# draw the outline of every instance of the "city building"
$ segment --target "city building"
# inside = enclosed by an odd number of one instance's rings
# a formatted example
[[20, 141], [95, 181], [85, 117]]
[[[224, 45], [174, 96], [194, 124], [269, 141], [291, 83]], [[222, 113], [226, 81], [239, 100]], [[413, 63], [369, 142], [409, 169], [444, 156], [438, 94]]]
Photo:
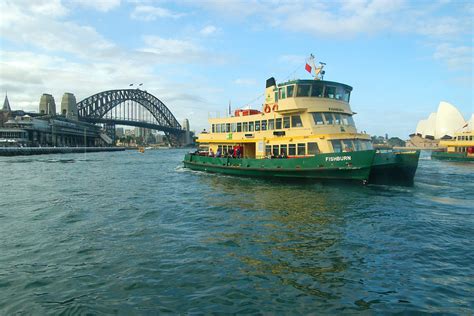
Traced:
[[55, 146], [59, 147], [64, 146], [97, 146], [112, 145], [111, 139], [102, 131], [100, 126], [83, 122], [77, 121], [77, 109], [74, 103], [75, 96], [69, 93], [63, 97], [61, 108], [65, 110], [64, 115], [57, 115], [54, 111], [56, 110], [54, 99], [50, 94], [43, 94], [40, 100], [39, 109], [41, 114], [30, 113], [30, 115], [21, 111], [12, 111], [7, 95], [0, 113], [0, 146], [29, 146], [33, 147], [42, 146]]

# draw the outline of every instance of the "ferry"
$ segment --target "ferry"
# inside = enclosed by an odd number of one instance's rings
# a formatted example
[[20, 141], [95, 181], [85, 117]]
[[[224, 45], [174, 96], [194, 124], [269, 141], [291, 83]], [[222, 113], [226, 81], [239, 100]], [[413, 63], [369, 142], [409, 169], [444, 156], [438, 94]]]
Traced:
[[432, 159], [444, 160], [459, 161], [469, 161], [474, 162], [474, 132], [471, 127], [471, 130], [467, 131], [463, 131], [455, 133], [453, 138], [449, 139], [442, 139], [439, 144], [440, 150], [432, 151], [431, 156]]
[[342, 83], [324, 80], [324, 62], [316, 68], [313, 57], [307, 61], [306, 69], [314, 75], [312, 79], [304, 79], [292, 80], [278, 84], [273, 77], [266, 80], [265, 100], [261, 110], [249, 109], [237, 109], [232, 116], [224, 118], [213, 118], [209, 120], [210, 126], [209, 131], [201, 133], [198, 138], [199, 148], [196, 152], [186, 154], [183, 162], [185, 167], [190, 169], [231, 175], [273, 178], [325, 179], [350, 180], [365, 183], [400, 184], [412, 184], [417, 167], [420, 152], [378, 152], [374, 149], [369, 135], [357, 131], [353, 117], [356, 113], [351, 110], [350, 103], [352, 87]]

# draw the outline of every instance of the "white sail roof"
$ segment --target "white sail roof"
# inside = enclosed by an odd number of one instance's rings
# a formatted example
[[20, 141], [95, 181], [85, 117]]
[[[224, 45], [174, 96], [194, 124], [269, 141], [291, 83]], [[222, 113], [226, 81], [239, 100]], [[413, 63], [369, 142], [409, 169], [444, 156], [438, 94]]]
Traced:
[[[439, 139], [446, 135], [453, 136], [455, 132], [460, 131], [466, 123], [462, 115], [457, 108], [453, 105], [444, 101], [440, 101], [438, 108], [436, 113], [431, 113], [428, 119], [420, 120], [417, 126], [416, 131], [417, 134], [421, 134], [423, 137], [430, 136], [434, 137], [435, 139]], [[474, 114], [470, 121], [474, 122]]]

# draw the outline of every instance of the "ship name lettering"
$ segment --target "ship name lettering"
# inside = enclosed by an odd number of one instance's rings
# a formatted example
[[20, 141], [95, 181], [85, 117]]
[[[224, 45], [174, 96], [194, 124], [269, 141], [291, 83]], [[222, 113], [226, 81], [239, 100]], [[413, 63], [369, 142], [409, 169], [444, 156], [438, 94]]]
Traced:
[[347, 161], [352, 159], [352, 157], [350, 156], [338, 156], [334, 157], [326, 157], [325, 160], [328, 161], [332, 162], [337, 161]]

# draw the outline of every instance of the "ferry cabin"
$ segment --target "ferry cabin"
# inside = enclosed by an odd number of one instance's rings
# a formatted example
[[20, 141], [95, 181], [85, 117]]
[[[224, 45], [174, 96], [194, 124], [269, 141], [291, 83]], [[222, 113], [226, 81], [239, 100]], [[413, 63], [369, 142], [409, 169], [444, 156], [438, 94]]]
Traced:
[[210, 119], [210, 132], [200, 134], [198, 141], [202, 150], [217, 152], [227, 152], [235, 146], [241, 146], [244, 158], [267, 158], [271, 156], [278, 156], [283, 153], [290, 158], [314, 156], [319, 153], [328, 153], [348, 151], [357, 151], [373, 149], [369, 135], [357, 132], [349, 102], [352, 87], [341, 83], [319, 80], [295, 80], [276, 85], [274, 78], [269, 78], [267, 82], [265, 93], [265, 102], [261, 111], [253, 110], [237, 110], [233, 117]]

